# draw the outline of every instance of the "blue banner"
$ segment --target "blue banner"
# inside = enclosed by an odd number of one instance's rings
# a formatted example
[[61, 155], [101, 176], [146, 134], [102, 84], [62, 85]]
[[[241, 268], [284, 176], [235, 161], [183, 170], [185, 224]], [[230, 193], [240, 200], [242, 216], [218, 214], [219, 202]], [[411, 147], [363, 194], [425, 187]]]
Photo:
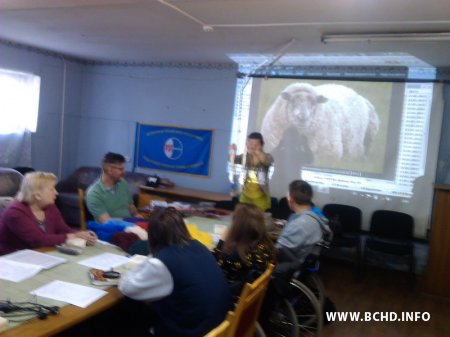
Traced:
[[137, 128], [135, 162], [135, 167], [162, 170], [188, 174], [209, 176], [210, 157], [212, 138], [212, 130], [194, 129], [189, 129], [177, 127], [138, 124]]

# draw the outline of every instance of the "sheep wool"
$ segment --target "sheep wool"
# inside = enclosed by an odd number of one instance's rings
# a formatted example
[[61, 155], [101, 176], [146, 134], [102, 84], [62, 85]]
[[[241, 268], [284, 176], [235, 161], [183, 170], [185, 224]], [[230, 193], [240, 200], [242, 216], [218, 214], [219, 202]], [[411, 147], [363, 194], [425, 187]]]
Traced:
[[294, 126], [300, 134], [306, 138], [308, 146], [314, 156], [333, 160], [350, 159], [363, 159], [368, 153], [372, 144], [378, 133], [380, 121], [378, 115], [370, 101], [350, 88], [343, 85], [329, 84], [314, 86], [307, 83], [293, 83], [286, 87], [275, 100], [263, 120], [261, 131], [265, 140], [265, 148], [269, 153], [280, 144], [284, 133], [288, 128]]

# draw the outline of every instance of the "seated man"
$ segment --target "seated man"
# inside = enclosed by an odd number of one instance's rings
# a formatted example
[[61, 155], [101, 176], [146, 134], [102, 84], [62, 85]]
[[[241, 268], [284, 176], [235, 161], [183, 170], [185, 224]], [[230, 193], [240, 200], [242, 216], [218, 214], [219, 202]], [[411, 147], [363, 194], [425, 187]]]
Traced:
[[287, 198], [289, 206], [294, 213], [290, 216], [277, 241], [276, 247], [288, 250], [293, 255], [298, 259], [301, 264], [305, 259], [313, 250], [317, 243], [322, 242], [324, 234], [331, 232], [328, 226], [328, 220], [314, 211], [312, 201], [313, 191], [311, 185], [305, 181], [301, 180], [295, 180], [289, 184], [289, 193]]
[[109, 152], [104, 157], [102, 163], [102, 176], [92, 184], [87, 190], [86, 198], [87, 206], [97, 222], [102, 223], [106, 223], [112, 218], [117, 218], [121, 219], [133, 216], [137, 217], [141, 217], [136, 208], [129, 190], [127, 182], [123, 179], [125, 172], [125, 157], [120, 154]]

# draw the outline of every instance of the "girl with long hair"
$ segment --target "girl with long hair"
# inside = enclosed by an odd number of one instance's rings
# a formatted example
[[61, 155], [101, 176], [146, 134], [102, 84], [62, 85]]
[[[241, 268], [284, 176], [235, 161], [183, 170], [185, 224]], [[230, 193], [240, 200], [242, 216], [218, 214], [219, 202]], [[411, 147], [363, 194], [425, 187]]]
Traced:
[[231, 224], [227, 231], [219, 242], [213, 253], [219, 265], [224, 272], [233, 293], [239, 292], [241, 286], [246, 282], [252, 281], [253, 275], [257, 276], [265, 271], [266, 267], [271, 263], [274, 263], [276, 259], [276, 250], [272, 241], [267, 232], [263, 213], [260, 208], [252, 204], [241, 203], [236, 206], [233, 214]]

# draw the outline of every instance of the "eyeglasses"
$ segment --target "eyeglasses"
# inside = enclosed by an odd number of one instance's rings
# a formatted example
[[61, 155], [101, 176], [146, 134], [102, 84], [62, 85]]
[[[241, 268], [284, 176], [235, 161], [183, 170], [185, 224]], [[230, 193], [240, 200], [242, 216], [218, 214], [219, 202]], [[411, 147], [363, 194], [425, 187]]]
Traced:
[[125, 167], [124, 166], [110, 165], [110, 167], [115, 169], [117, 170], [124, 171], [125, 169]]

